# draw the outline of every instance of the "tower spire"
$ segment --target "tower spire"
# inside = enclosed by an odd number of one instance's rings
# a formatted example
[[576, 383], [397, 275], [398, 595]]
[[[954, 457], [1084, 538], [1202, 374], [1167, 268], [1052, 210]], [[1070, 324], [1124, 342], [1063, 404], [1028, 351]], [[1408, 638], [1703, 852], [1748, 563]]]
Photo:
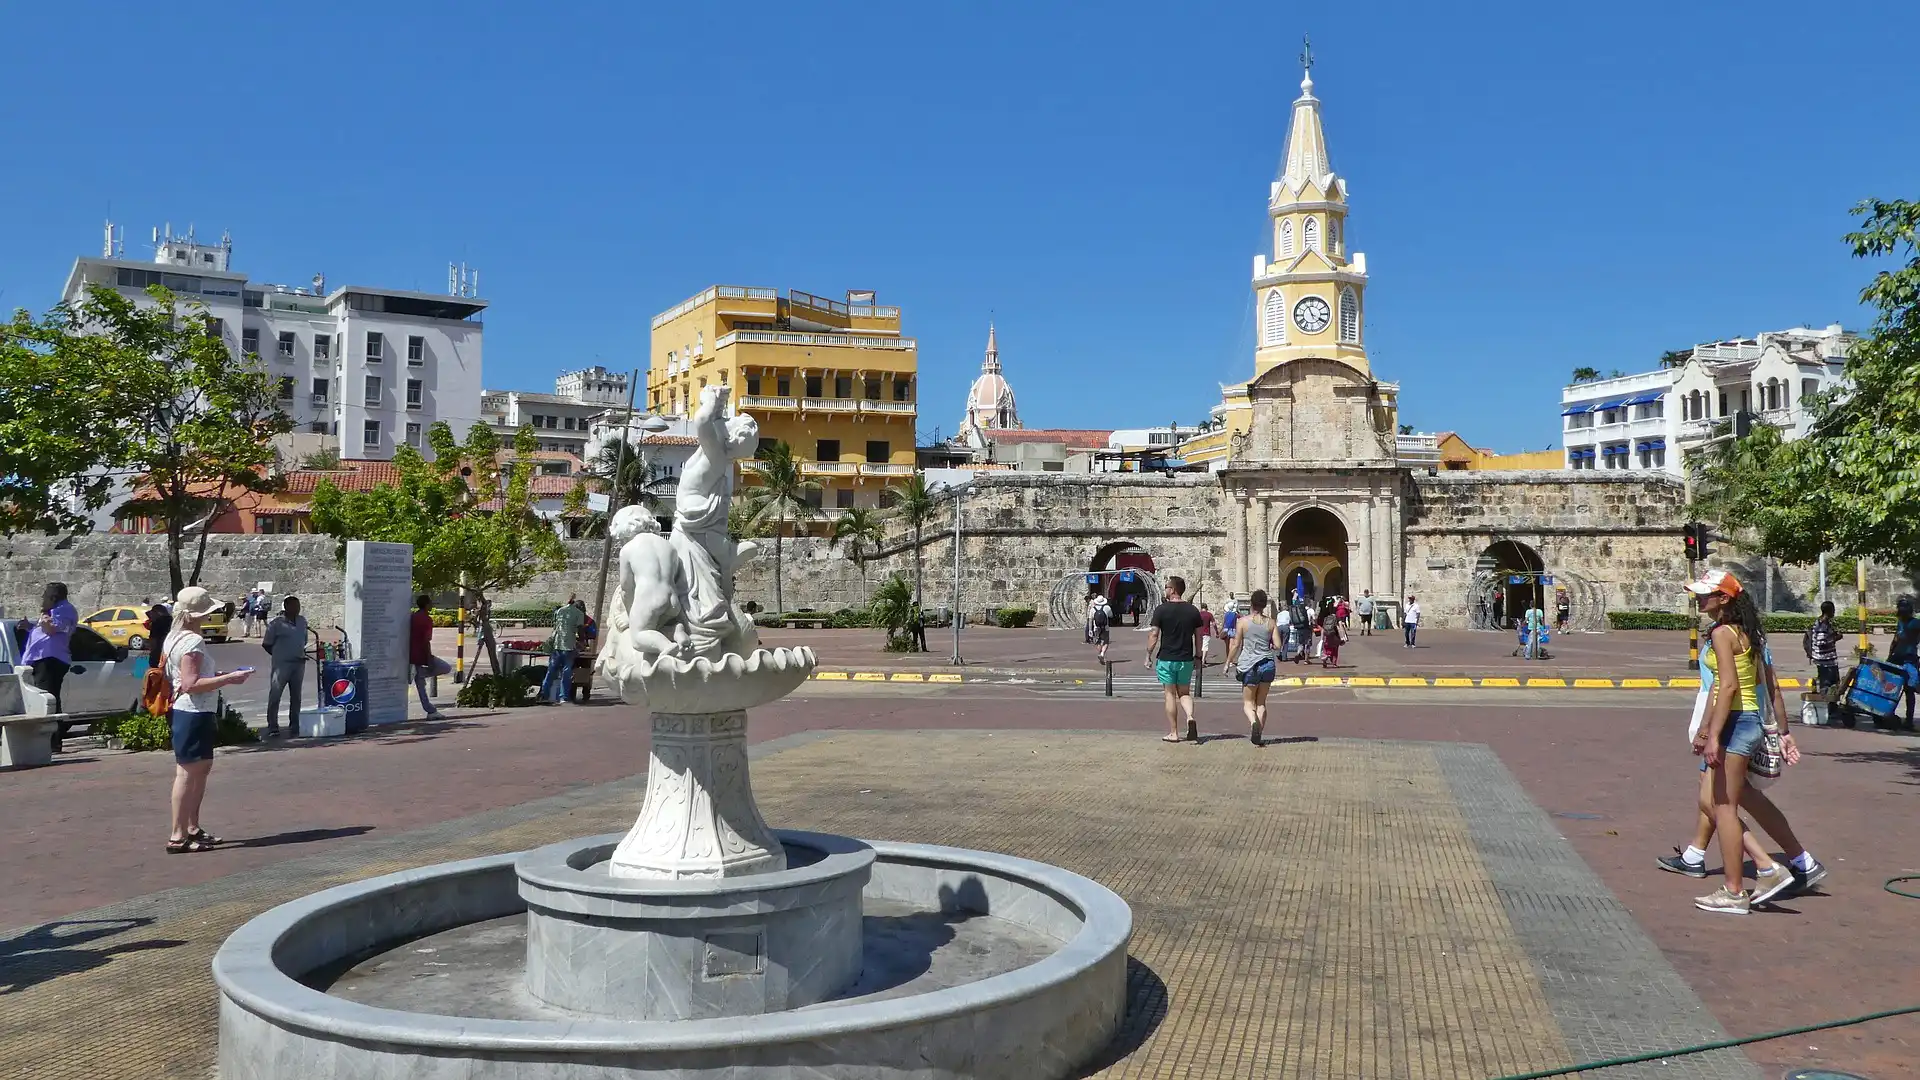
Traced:
[[1311, 70], [1314, 60], [1309, 39], [1303, 39], [1301, 96], [1295, 100], [1282, 179], [1296, 192], [1307, 181], [1318, 181], [1332, 171], [1319, 110], [1319, 101], [1314, 97]]
[[999, 361], [994, 323], [990, 322], [989, 331], [989, 337], [984, 358], [982, 371], [986, 374], [1001, 374], [1001, 366]]

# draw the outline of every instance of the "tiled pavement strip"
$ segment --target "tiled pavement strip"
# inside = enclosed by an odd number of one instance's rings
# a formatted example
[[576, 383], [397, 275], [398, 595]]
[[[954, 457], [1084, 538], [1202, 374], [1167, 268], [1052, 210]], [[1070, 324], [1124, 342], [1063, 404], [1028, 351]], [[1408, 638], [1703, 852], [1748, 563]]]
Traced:
[[[1127, 899], [1136, 913], [1126, 1028], [1099, 1077], [1394, 1077], [1468, 1080], [1720, 1037], [1717, 1026], [1659, 953], [1484, 746], [1328, 740], [1229, 756], [1140, 736], [966, 732], [809, 734], [755, 748], [755, 786], [771, 822], [857, 835], [1001, 850], [1060, 864], [1103, 882]], [[26, 1078], [207, 1077], [213, 1074], [215, 1007], [208, 962], [228, 932], [266, 907], [341, 881], [625, 827], [638, 806], [639, 781], [627, 779], [132, 901], [10, 935], [0, 946], [0, 1076]], [[1628, 1077], [1753, 1078], [1745, 1058], [1725, 1052], [1600, 1073], [1604, 1080]]]

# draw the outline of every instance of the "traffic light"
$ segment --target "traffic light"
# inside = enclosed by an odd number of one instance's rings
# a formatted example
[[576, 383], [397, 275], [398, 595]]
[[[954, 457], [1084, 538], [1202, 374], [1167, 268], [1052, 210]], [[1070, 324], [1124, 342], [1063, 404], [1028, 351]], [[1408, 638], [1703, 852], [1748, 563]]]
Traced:
[[1688, 522], [1683, 529], [1683, 542], [1685, 550], [1685, 555], [1689, 562], [1698, 562], [1702, 556], [1700, 550], [1701, 545], [1700, 538], [1703, 528], [1698, 522]]
[[1695, 546], [1697, 553], [1697, 558], [1704, 561], [1710, 558], [1713, 553], [1710, 542], [1716, 538], [1705, 523], [1695, 524]]

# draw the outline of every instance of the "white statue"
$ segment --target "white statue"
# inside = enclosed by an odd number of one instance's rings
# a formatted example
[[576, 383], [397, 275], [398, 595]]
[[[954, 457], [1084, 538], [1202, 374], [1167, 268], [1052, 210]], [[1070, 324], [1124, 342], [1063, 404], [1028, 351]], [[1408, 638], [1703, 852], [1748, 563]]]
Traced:
[[725, 386], [704, 388], [693, 418], [699, 445], [678, 480], [673, 533], [663, 537], [650, 513], [639, 507], [623, 508], [610, 523], [611, 536], [621, 544], [618, 578], [599, 670], [628, 703], [648, 705], [652, 730], [647, 790], [639, 818], [610, 858], [608, 872], [614, 877], [667, 879], [738, 876], [784, 869], [786, 851], [763, 820], [753, 799], [746, 757], [747, 710], [778, 699], [804, 682], [816, 663], [810, 648], [759, 650], [754, 624], [733, 602], [735, 569], [757, 546], [733, 541], [727, 530], [735, 461], [754, 456], [759, 428], [749, 415], [728, 416]]
[[758, 546], [733, 541], [727, 530], [735, 460], [751, 458], [757, 449], [758, 425], [748, 414], [725, 415], [728, 387], [706, 387], [693, 418], [700, 446], [687, 461], [678, 482], [673, 534], [662, 537], [651, 514], [639, 507], [624, 507], [612, 520], [613, 539], [621, 543], [617, 584], [609, 620], [611, 633], [603, 668], [617, 682], [641, 660], [650, 668], [664, 655], [684, 660], [751, 654], [758, 642], [753, 622], [733, 605], [734, 571]]

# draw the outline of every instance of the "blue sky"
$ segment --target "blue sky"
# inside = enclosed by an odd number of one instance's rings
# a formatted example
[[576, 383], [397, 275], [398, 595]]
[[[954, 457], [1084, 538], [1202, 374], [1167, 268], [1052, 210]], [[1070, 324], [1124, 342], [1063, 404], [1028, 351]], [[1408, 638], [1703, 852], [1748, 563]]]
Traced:
[[1368, 340], [1377, 374], [1402, 384], [1402, 420], [1505, 450], [1540, 449], [1557, 437], [1557, 390], [1573, 367], [1643, 369], [1667, 348], [1798, 324], [1865, 323], [1856, 297], [1869, 272], [1839, 242], [1860, 198], [1920, 196], [1920, 66], [1912, 61], [1920, 4], [1152, 4], [1113, 0], [1105, 4], [571, 4], [340, 3], [201, 7], [197, 23], [155, 4], [12, 5], [0, 20], [11, 46], [0, 70], [0, 118], [13, 152], [0, 180], [8, 243], [0, 262], [0, 308], [49, 306], [76, 255], [95, 252], [109, 211], [142, 257], [152, 225], [234, 233], [237, 267], [260, 280], [443, 289], [449, 259], [478, 266], [488, 300], [487, 385], [538, 390], [571, 366], [643, 364], [648, 318], [713, 282], [841, 292], [874, 288], [921, 344], [921, 438], [953, 430], [991, 318], [1028, 426], [1107, 427], [1196, 420], [1251, 368], [1250, 260], [1267, 239], [1263, 200], [1281, 155], [1303, 31], [1312, 33], [1334, 167], [1351, 185], [1350, 243], [1369, 255]]

